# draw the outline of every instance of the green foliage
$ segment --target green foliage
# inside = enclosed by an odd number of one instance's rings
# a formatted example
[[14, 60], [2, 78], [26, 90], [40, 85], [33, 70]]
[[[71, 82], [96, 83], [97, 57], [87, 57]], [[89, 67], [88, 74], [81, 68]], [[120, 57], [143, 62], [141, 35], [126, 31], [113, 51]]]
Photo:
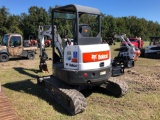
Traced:
[[49, 24], [49, 16], [45, 9], [41, 7], [42, 8], [35, 7], [37, 6], [34, 6], [30, 7], [28, 11], [29, 13], [29, 15], [28, 15], [24, 13], [20, 15], [22, 16], [21, 22], [21, 26], [23, 33], [25, 39], [28, 39], [29, 35], [33, 35], [34, 37], [34, 39], [36, 39], [38, 34], [38, 26], [41, 25], [45, 25]]
[[[2, 6], [0, 9], [0, 35], [1, 37], [5, 34], [10, 32], [19, 33], [23, 35], [25, 39], [28, 39], [29, 35], [33, 35], [35, 40], [37, 38], [38, 34], [38, 26], [41, 25], [47, 25], [51, 24], [50, 17], [51, 19], [51, 11], [53, 7], [49, 7], [48, 11], [41, 7], [40, 8], [36, 6], [31, 6], [28, 10], [29, 14], [23, 13], [20, 14], [22, 15], [11, 15], [6, 7]], [[144, 40], [148, 40], [150, 35], [151, 36], [159, 36], [160, 34], [160, 25], [158, 22], [148, 21], [143, 18], [137, 18], [136, 16], [120, 17], [116, 18], [110, 15], [108, 15], [102, 14], [102, 26], [101, 28], [102, 34], [101, 34], [103, 39], [114, 36], [114, 34], [125, 34], [130, 37], [134, 37], [139, 36]], [[58, 26], [57, 25], [60, 35], [61, 33], [63, 38], [66, 34], [68, 37], [72, 37], [73, 33], [73, 31], [71, 27], [72, 23], [69, 21], [62, 21], [58, 20], [54, 22], [56, 22]], [[94, 16], [90, 19], [89, 16], [83, 16], [80, 22], [83, 23], [88, 23], [89, 25], [96, 26], [94, 23], [95, 19]], [[96, 33], [96, 29], [92, 29], [91, 34], [95, 34]], [[61, 5], [56, 5], [55, 8], [60, 6]]]
[[6, 9], [3, 5], [0, 9], [0, 36], [2, 36], [6, 33], [8, 32], [7, 27], [6, 29], [7, 21], [6, 23], [9, 13], [7, 9], [7, 7]]

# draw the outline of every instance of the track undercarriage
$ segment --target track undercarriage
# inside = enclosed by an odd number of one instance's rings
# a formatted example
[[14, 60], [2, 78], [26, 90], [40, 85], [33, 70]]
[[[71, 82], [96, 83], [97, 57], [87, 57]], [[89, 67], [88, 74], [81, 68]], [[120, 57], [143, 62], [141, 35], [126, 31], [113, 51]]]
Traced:
[[155, 52], [149, 53], [145, 53], [145, 49], [141, 49], [141, 54], [142, 52], [141, 57], [150, 58], [156, 59], [160, 59], [160, 52]]
[[[53, 76], [49, 76], [47, 77], [41, 77], [37, 78], [37, 83], [40, 85], [44, 85], [46, 90], [49, 95], [65, 109], [72, 115], [74, 115], [83, 112], [86, 108], [87, 104], [85, 96], [81, 93], [79, 89], [74, 86], [70, 86], [58, 80]], [[123, 81], [115, 79], [117, 78], [112, 78], [112, 76], [110, 79], [103, 83], [99, 85], [97, 85], [98, 86], [105, 89], [111, 93], [113, 95], [117, 97], [120, 97], [126, 94], [128, 90], [128, 85]], [[97, 86], [95, 84], [94, 87]]]
[[160, 53], [156, 52], [158, 53], [146, 54], [143, 56], [147, 58], [160, 59]]

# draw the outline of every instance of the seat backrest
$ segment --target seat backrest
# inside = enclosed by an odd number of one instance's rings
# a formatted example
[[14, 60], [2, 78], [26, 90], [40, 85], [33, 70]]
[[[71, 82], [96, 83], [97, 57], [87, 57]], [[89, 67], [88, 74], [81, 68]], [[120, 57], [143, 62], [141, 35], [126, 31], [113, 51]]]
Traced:
[[79, 27], [79, 31], [83, 37], [89, 37], [91, 29], [88, 25], [80, 25]]

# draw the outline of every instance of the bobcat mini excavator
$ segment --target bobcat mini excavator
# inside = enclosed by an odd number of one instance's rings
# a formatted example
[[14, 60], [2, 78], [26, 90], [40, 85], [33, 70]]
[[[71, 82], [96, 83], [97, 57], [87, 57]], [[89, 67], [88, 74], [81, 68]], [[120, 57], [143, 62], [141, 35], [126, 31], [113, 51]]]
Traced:
[[[52, 24], [50, 29], [47, 32], [40, 29], [44, 27], [39, 27], [41, 42], [43, 45], [43, 35], [51, 34], [53, 55], [52, 56], [52, 66], [53, 72], [51, 76], [43, 76], [37, 78], [37, 83], [45, 86], [47, 93], [52, 96], [55, 101], [56, 101], [72, 115], [74, 115], [84, 111], [87, 105], [86, 100], [84, 96], [81, 91], [82, 90], [90, 89], [94, 87], [103, 89], [113, 93], [114, 96], [120, 97], [126, 94], [128, 89], [128, 85], [124, 81], [114, 80], [111, 81], [109, 78], [111, 77], [112, 71], [111, 52], [110, 48], [108, 44], [102, 44], [101, 37], [101, 14], [98, 9], [85, 6], [76, 5], [68, 5], [52, 9]], [[65, 40], [61, 38], [57, 30], [58, 28], [58, 22], [55, 26], [56, 19], [60, 20], [62, 19], [67, 21], [71, 23], [73, 28], [73, 44], [68, 44], [69, 40], [65, 41]], [[43, 70], [43, 65], [46, 66], [45, 60], [46, 60], [45, 52], [45, 48], [42, 47], [41, 52], [40, 59], [40, 66]], [[91, 17], [96, 24], [91, 25], [87, 18], [85, 19], [86, 16]]]

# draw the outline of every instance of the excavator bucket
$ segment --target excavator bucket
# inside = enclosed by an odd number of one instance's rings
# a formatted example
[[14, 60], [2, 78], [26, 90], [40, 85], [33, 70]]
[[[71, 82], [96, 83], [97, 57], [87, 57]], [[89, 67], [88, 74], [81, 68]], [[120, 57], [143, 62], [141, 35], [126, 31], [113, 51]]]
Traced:
[[42, 49], [42, 52], [40, 56], [40, 63], [39, 67], [40, 71], [45, 73], [49, 73], [47, 65], [46, 60], [48, 60], [48, 56], [46, 52], [45, 53], [45, 49]]
[[49, 72], [46, 62], [45, 64], [41, 64], [40, 66], [40, 70], [44, 73], [49, 73]]

